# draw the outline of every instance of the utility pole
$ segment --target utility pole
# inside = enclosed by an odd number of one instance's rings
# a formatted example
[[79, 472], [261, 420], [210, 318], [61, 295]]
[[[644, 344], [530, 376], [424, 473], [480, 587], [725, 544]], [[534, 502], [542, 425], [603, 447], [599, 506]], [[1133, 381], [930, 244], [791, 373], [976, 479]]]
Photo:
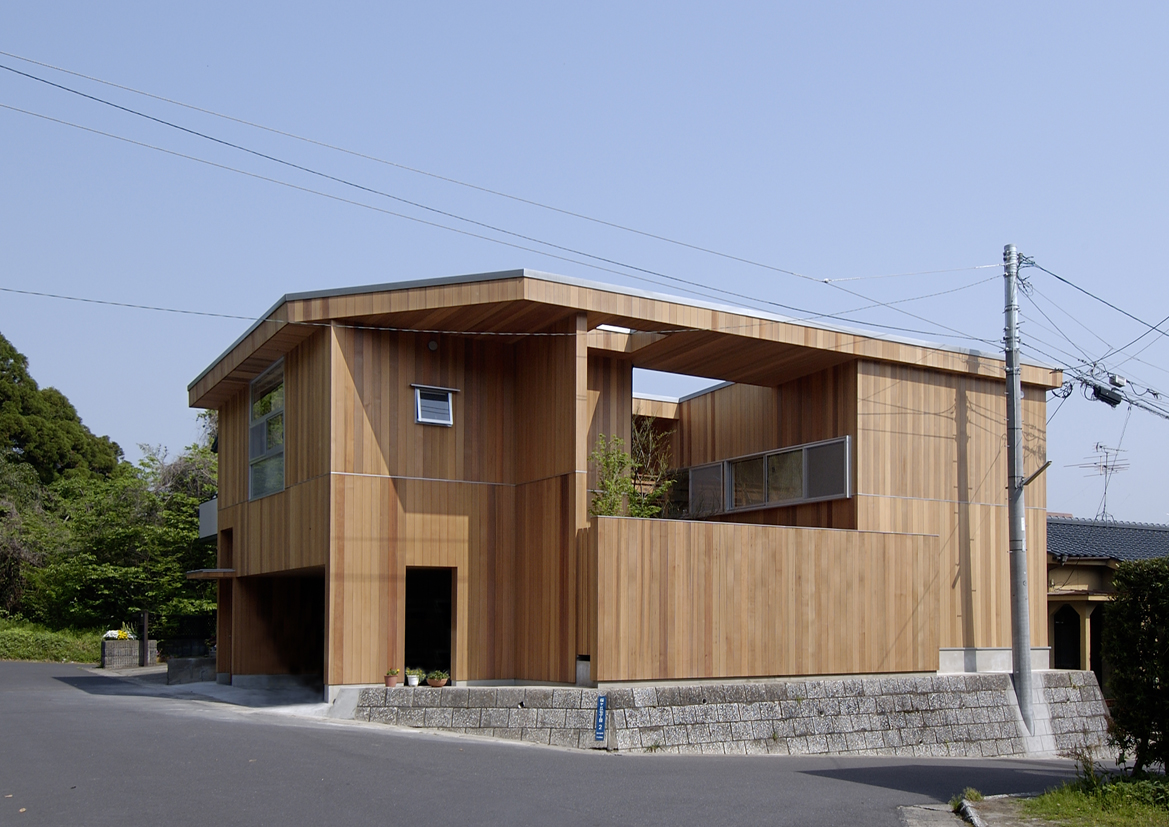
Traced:
[[1026, 550], [1022, 424], [1022, 396], [1018, 330], [1018, 271], [1019, 257], [1015, 245], [1007, 245], [1004, 249], [1005, 307], [1005, 346], [1007, 405], [1008, 508], [1013, 671], [1013, 682], [1022, 718], [1029, 732], [1033, 733], [1032, 687], [1029, 604]]

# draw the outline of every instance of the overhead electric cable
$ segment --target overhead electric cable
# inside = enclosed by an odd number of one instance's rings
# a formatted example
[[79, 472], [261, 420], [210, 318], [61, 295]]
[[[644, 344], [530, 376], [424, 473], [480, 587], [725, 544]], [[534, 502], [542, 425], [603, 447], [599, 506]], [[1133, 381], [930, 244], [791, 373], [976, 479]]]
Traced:
[[1062, 337], [1085, 357], [1089, 362], [1093, 361], [1092, 357], [1067, 335], [1058, 325], [1034, 299], [1032, 296], [1027, 296], [1024, 290], [1024, 295], [1031, 303], [1034, 308], [1051, 324], [1054, 329], [1052, 332]]
[[561, 214], [722, 258], [781, 273], [824, 283], [869, 279], [901, 277], [959, 272], [976, 269], [999, 268], [1002, 264], [988, 264], [962, 268], [953, 268], [834, 279], [821, 279], [786, 269], [632, 227], [450, 177], [300, 135], [236, 117], [64, 68], [0, 50], [1, 55], [121, 90], [281, 136], [413, 173]]
[[1150, 329], [1151, 332], [1156, 332], [1163, 336], [1169, 337], [1169, 333], [1158, 326], [1151, 324], [1121, 308], [1111, 302], [1096, 295], [1065, 278], [1035, 263], [1034, 259], [1025, 256], [1021, 257], [1024, 261], [1023, 266], [1035, 267], [1067, 285]]
[[1089, 334], [1107, 348], [1112, 349], [1111, 343], [1104, 339], [1100, 334], [1093, 326], [1081, 321], [1078, 317], [1067, 310], [1031, 281], [1029, 279], [1030, 292], [1040, 297], [1061, 313], [1067, 318]]
[[[369, 187], [243, 146], [104, 99], [0, 63], [0, 68], [17, 75], [177, 130], [242, 152], [350, 187], [496, 232], [616, 266], [681, 283], [694, 285], [738, 298], [790, 309], [790, 306], [719, 288], [710, 287], [696, 282], [539, 239], [456, 214]], [[979, 341], [987, 341], [926, 317], [915, 314], [834, 283], [780, 268], [771, 268], [789, 275], [814, 282], [825, 283], [844, 292], [915, 319], [951, 332], [962, 338]], [[833, 317], [824, 313], [825, 318]]]
[[[205, 159], [6, 104], [0, 104], [2, 108], [159, 152], [351, 205], [482, 240], [661, 286], [660, 282], [630, 273], [556, 254], [409, 215]], [[917, 335], [962, 339], [981, 342], [993, 346], [997, 343], [941, 324], [893, 306], [891, 302], [876, 302], [873, 306], [887, 307], [901, 313], [951, 331], [952, 335], [933, 330], [922, 330], [846, 318], [843, 314], [821, 313], [720, 288], [710, 287], [701, 283], [665, 274], [659, 274], [664, 278], [701, 289], [675, 288], [708, 299], [712, 291], [752, 302], [765, 304], [805, 315], [805, 320], [830, 319]], [[865, 300], [874, 301], [867, 297], [844, 288], [840, 288]], [[845, 313], [860, 312], [854, 309]]]
[[[1126, 344], [1118, 348], [1115, 348], [1107, 354], [1105, 358], [1114, 353], [1121, 353], [1147, 336], [1154, 331], [1148, 330], [1138, 336]], [[1169, 316], [1167, 316], [1157, 323], [1157, 327], [1164, 324], [1169, 321]], [[1143, 352], [1157, 340], [1152, 341], [1138, 352], [1138, 354]], [[1135, 358], [1135, 354], [1127, 358]]]

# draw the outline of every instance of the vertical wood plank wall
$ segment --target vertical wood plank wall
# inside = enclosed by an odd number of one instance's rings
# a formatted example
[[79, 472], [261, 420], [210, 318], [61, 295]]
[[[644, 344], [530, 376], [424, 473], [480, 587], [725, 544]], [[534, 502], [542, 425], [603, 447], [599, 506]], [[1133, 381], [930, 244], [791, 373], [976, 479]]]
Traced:
[[[378, 682], [387, 668], [414, 665], [404, 663], [405, 573], [408, 566], [444, 567], [455, 569], [456, 597], [452, 673], [457, 680], [511, 678], [515, 659], [515, 439], [514, 347], [508, 345], [456, 337], [416, 335], [334, 328], [331, 548], [329, 575], [328, 684]], [[415, 422], [413, 383], [455, 388], [452, 427], [422, 425]]]
[[[295, 612], [316, 611], [315, 590], [320, 589], [329, 547], [328, 408], [328, 380], [330, 369], [330, 334], [323, 329], [303, 342], [285, 357], [285, 490], [253, 501], [248, 500], [248, 455], [249, 389], [243, 388], [219, 409], [220, 446], [219, 525], [221, 541], [230, 536], [231, 549], [220, 548], [220, 554], [231, 557], [225, 566], [235, 569], [236, 579], [221, 581], [219, 589], [231, 593], [223, 602], [230, 627], [229, 652], [218, 668], [236, 674], [300, 673], [317, 671], [321, 666], [303, 663], [291, 649], [291, 639], [311, 640], [292, 618], [275, 625], [264, 613], [277, 609]], [[256, 576], [277, 573], [300, 573], [277, 587]], [[292, 582], [304, 579], [308, 585]]]
[[[456, 569], [457, 623], [453, 670], [458, 680], [506, 678], [571, 681], [574, 673], [579, 566], [576, 534], [585, 524], [587, 458], [582, 437], [590, 425], [585, 318], [581, 315], [553, 328], [564, 336], [534, 337], [513, 346], [490, 342], [333, 328], [333, 494], [330, 571], [329, 683], [371, 682], [400, 659], [404, 638], [404, 577], [406, 566], [442, 566]], [[420, 425], [414, 422], [412, 382], [456, 388], [453, 429]], [[426, 347], [431, 338], [439, 343], [435, 352]]]
[[233, 565], [238, 577], [324, 566], [328, 550], [328, 422], [329, 332], [322, 329], [285, 357], [285, 490], [253, 501], [248, 501], [248, 460], [249, 390], [241, 390], [220, 409], [219, 528], [233, 531]]
[[514, 655], [513, 527], [514, 489], [510, 486], [453, 481], [405, 479], [378, 476], [339, 474], [334, 476], [333, 529], [334, 553], [331, 560], [327, 683], [334, 684], [377, 682], [389, 667], [404, 668], [405, 571], [409, 566], [454, 568], [456, 581], [455, 632], [452, 673], [456, 680], [506, 678], [512, 675]]
[[[858, 373], [857, 507], [859, 529], [937, 534], [942, 550], [942, 647], [997, 647], [1010, 645], [1010, 613], [1006, 499], [1005, 390], [1004, 381], [862, 361]], [[1046, 494], [1043, 474], [1025, 489], [1032, 642], [1036, 646], [1046, 645]], [[1044, 388], [1024, 385], [1025, 474], [1039, 468], [1046, 459], [1046, 406]]]
[[516, 441], [517, 447], [515, 505], [515, 675], [516, 679], [573, 682], [575, 670], [579, 559], [577, 533], [587, 525], [586, 503], [587, 487], [588, 380], [587, 319], [579, 313], [552, 330], [573, 335], [532, 338], [516, 345]]
[[[734, 384], [685, 401], [678, 405], [679, 424], [677, 442], [679, 448], [677, 466], [682, 467], [842, 436], [856, 436], [856, 362], [850, 362], [813, 373], [773, 388]], [[738, 513], [717, 518], [728, 522], [853, 529], [857, 527], [855, 499], [842, 499], [819, 503]]]
[[596, 562], [599, 588], [594, 675], [604, 681], [935, 671], [938, 665], [939, 555], [937, 539], [929, 536], [626, 518], [597, 517], [589, 528], [589, 546]]
[[[607, 356], [590, 354], [588, 358], [588, 413], [589, 421], [586, 446], [590, 454], [595, 450], [599, 436], [604, 435], [607, 439], [615, 436], [621, 438], [628, 452], [631, 443], [632, 397], [632, 362]], [[588, 486], [592, 490], [596, 485], [596, 469], [589, 463]]]
[[677, 465], [682, 468], [780, 447], [779, 394], [777, 388], [740, 384], [733, 384], [685, 401], [678, 405], [679, 431]]

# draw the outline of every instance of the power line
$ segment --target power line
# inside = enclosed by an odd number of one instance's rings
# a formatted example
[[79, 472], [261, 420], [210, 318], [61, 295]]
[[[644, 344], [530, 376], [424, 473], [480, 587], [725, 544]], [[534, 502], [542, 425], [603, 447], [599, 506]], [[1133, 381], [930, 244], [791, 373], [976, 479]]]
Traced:
[[1027, 295], [1027, 290], [1022, 290], [1024, 296], [1030, 301], [1032, 305], [1054, 328], [1054, 332], [1061, 336], [1087, 359], [1092, 362], [1092, 357], [1070, 338], [1034, 299], [1032, 296]]
[[1111, 302], [1096, 295], [1065, 278], [1037, 264], [1031, 257], [1022, 256], [1023, 266], [1035, 267], [1069, 286], [1150, 329], [1150, 332], [1156, 332], [1163, 336], [1169, 337], [1169, 333], [1162, 329], [1157, 325], [1153, 325], [1126, 311]]
[[[6, 104], [0, 104], [1, 108], [184, 159], [350, 205], [478, 239], [660, 286], [660, 282], [641, 276], [477, 233], [402, 213], [205, 159]], [[954, 336], [937, 331], [916, 329], [846, 318], [842, 313], [855, 313], [864, 308], [839, 313], [816, 313], [810, 310], [706, 285], [689, 280], [663, 274], [664, 278], [701, 289], [674, 288], [710, 299], [710, 291], [803, 314], [804, 318], [791, 321], [830, 319], [908, 334], [979, 341], [993, 346], [998, 343], [941, 325], [948, 330], [953, 330]], [[939, 324], [896, 307], [887, 302], [877, 302], [873, 306], [886, 307], [932, 324]], [[856, 293], [860, 298], [868, 298]]]
[[[789, 306], [718, 288], [711, 288], [696, 282], [539, 239], [407, 199], [256, 150], [142, 112], [5, 65], [0, 63], [0, 69], [165, 126], [242, 152], [350, 187], [496, 232], [615, 266], [678, 282], [697, 286], [739, 298], [789, 309]], [[818, 283], [825, 283], [841, 291], [915, 319], [952, 332], [963, 338], [980, 341], [987, 341], [931, 319], [924, 317], [842, 286], [832, 281], [822, 280], [793, 271], [770, 267], [778, 272]]]
[[1000, 263], [966, 267], [830, 279], [821, 279], [772, 265], [639, 229], [450, 177], [268, 126], [106, 80], [54, 65], [0, 50], [0, 54], [12, 58], [131, 93], [327, 149], [510, 200], [707, 254], [784, 274], [826, 283], [950, 273], [1001, 267]]
[[[1120, 353], [1138, 342], [1152, 332], [1152, 329], [1141, 334], [1126, 344], [1118, 348], [1114, 348], [1106, 357], [1114, 353]], [[1169, 316], [1167, 316], [1157, 323], [1157, 327], [1164, 324], [1169, 321]], [[1143, 352], [1156, 341], [1155, 339], [1139, 351], [1138, 354]], [[1128, 357], [1130, 359], [1137, 358], [1133, 355]]]

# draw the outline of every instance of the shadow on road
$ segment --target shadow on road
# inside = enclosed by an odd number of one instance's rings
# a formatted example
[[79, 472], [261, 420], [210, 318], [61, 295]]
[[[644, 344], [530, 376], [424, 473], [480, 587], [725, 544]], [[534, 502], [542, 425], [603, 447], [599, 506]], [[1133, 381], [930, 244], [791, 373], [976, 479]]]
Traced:
[[1037, 793], [1075, 776], [1074, 766], [1069, 762], [1064, 766], [1054, 765], [1049, 761], [1037, 762], [998, 759], [992, 767], [983, 762], [975, 763], [960, 759], [915, 759], [912, 764], [886, 764], [862, 767], [809, 770], [803, 774], [928, 796], [943, 801], [966, 787], [974, 787], [985, 795]]
[[109, 696], [145, 696], [183, 700], [200, 700], [250, 708], [269, 708], [322, 704], [321, 690], [313, 687], [298, 687], [274, 689], [247, 689], [208, 682], [191, 683], [171, 686], [166, 684], [165, 672], [141, 676], [53, 675], [53, 679], [90, 695]]

